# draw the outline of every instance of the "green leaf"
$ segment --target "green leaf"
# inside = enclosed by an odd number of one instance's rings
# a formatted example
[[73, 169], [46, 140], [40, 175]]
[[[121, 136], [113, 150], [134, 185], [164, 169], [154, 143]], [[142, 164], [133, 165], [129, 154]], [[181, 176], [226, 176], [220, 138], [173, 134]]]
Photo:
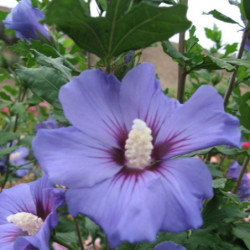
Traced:
[[229, 63], [233, 65], [243, 66], [249, 69], [250, 69], [250, 60], [248, 59], [238, 59], [230, 58], [226, 58], [222, 60], [225, 60], [223, 61]]
[[226, 57], [230, 54], [231, 54], [237, 51], [238, 43], [234, 43], [232, 44], [227, 44], [224, 49], [225, 49], [225, 52], [224, 57]]
[[208, 55], [203, 58], [203, 62], [199, 64], [195, 65], [194, 64], [194, 69], [208, 69], [212, 70], [219, 69], [224, 69], [228, 71], [233, 71], [235, 69], [234, 66], [233, 66], [224, 59], [217, 58], [213, 56], [209, 55]]
[[0, 98], [4, 100], [11, 101], [11, 97], [4, 92], [2, 90], [0, 93]]
[[189, 39], [185, 41], [185, 45], [186, 53], [187, 53], [197, 44], [198, 44], [199, 39], [195, 36], [196, 27], [194, 26], [193, 25], [189, 31]]
[[233, 229], [233, 234], [237, 237], [243, 240], [247, 248], [250, 249], [250, 239], [249, 235], [250, 229], [250, 224], [245, 222], [246, 223], [240, 223], [236, 224], [234, 228]]
[[220, 189], [215, 189], [215, 191], [217, 190], [216, 195], [209, 201], [207, 205], [203, 210], [202, 214], [203, 214], [204, 223], [204, 227], [211, 227], [213, 228], [220, 227], [221, 224], [231, 222], [237, 219], [241, 219], [245, 218], [247, 214], [244, 211], [243, 213], [238, 205], [239, 204], [232, 204], [232, 203], [224, 205], [223, 204], [225, 199], [228, 199], [227, 197], [223, 197], [224, 199], [218, 195], [217, 194], [218, 192], [222, 195], [220, 191], [219, 192]]
[[241, 155], [250, 156], [250, 153], [246, 150], [242, 149], [240, 150], [236, 148], [228, 148], [225, 146], [218, 146], [216, 147], [215, 148], [215, 149], [224, 155], [234, 156], [235, 155]]
[[240, 124], [244, 126], [246, 128], [250, 130], [250, 108], [249, 104], [245, 103], [244, 103], [239, 106], [240, 116]]
[[135, 5], [126, 13], [127, 1], [117, 0], [111, 0], [107, 13], [107, 17], [101, 17], [93, 18], [84, 14], [80, 1], [64, 0], [54, 0], [48, 8], [47, 15], [45, 20], [49, 25], [56, 24], [58, 28], [70, 36], [81, 48], [97, 55], [102, 58], [109, 58], [117, 56], [126, 51], [143, 48], [157, 41], [166, 40], [176, 33], [184, 31], [190, 26], [190, 22], [186, 18], [187, 7], [181, 5], [177, 5], [168, 8], [164, 7], [157, 7], [142, 3]]
[[59, 122], [65, 124], [70, 124], [68, 120], [66, 118], [63, 111], [61, 109], [57, 110], [59, 109], [55, 109], [51, 111], [50, 116], [52, 117]]
[[4, 69], [0, 68], [0, 82], [4, 80], [5, 79], [9, 79], [10, 77], [6, 72]]
[[111, 21], [113, 25], [117, 25], [116, 24], [118, 20], [121, 16], [124, 16], [130, 5], [131, 1], [131, 0], [124, 1], [120, 0], [116, 0], [114, 1], [113, 0], [109, 1], [106, 17], [107, 19]]
[[202, 13], [207, 15], [211, 15], [215, 18], [219, 20], [224, 22], [237, 24], [239, 23], [235, 21], [229, 17], [214, 9], [214, 10], [211, 11], [207, 13]]
[[67, 67], [63, 65], [64, 59], [59, 57], [57, 58], [48, 57], [42, 54], [35, 50], [32, 50], [32, 52], [35, 56], [36, 60], [37, 63], [44, 66], [52, 67], [55, 69], [56, 69], [61, 72], [64, 77], [69, 81], [71, 78], [71, 70]]
[[18, 90], [14, 88], [9, 85], [5, 85], [4, 87], [3, 85], [3, 89], [9, 93], [13, 96], [17, 95], [18, 91]]
[[34, 68], [27, 68], [20, 66], [19, 67], [16, 72], [18, 77], [20, 77], [27, 86], [31, 89], [34, 94], [38, 96], [47, 101], [54, 106], [59, 109], [61, 109], [61, 105], [59, 102], [58, 97], [58, 93], [61, 86], [65, 84], [68, 80], [57, 70], [52, 68], [50, 68], [43, 66], [42, 67], [33, 69]]
[[11, 107], [11, 110], [13, 113], [18, 114], [21, 119], [25, 120], [26, 118], [26, 109], [24, 103], [18, 102], [17, 103], [13, 103], [15, 104]]
[[11, 153], [17, 149], [18, 149], [18, 146], [14, 146], [6, 148], [0, 150], [0, 158], [2, 158], [7, 155]]
[[164, 41], [161, 43], [163, 48], [164, 52], [174, 59], [179, 62], [188, 60], [190, 59], [186, 57], [182, 54], [173, 46], [171, 42], [167, 41]]
[[240, 197], [236, 194], [234, 194], [230, 192], [226, 192], [222, 190], [219, 191], [223, 194], [223, 195], [227, 197], [235, 203], [238, 204], [240, 203]]
[[182, 155], [181, 157], [191, 157], [197, 155], [202, 155], [206, 154], [212, 150], [212, 147], [208, 148], [205, 149], [199, 150], [186, 154]]
[[225, 178], [221, 178], [213, 180], [213, 188], [224, 188], [227, 181], [227, 179]]
[[56, 57], [60, 56], [59, 55], [59, 54], [53, 47], [48, 44], [44, 43], [43, 44], [41, 40], [34, 40], [30, 39], [30, 44], [28, 43], [24, 40], [20, 39], [17, 43], [13, 45], [8, 47], [10, 49], [20, 56], [25, 56], [30, 53], [30, 50], [33, 49], [47, 56]]
[[228, 71], [233, 71], [235, 69], [234, 66], [233, 66], [225, 61], [225, 60], [217, 58], [218, 57], [211, 56], [206, 57], [208, 58], [214, 63], [221, 69], [226, 69]]
[[28, 104], [32, 105], [36, 105], [42, 102], [44, 100], [42, 99], [36, 95], [31, 95], [33, 96], [28, 97], [25, 103]]
[[207, 166], [208, 167], [210, 172], [213, 178], [214, 176], [214, 178], [221, 177], [219, 178], [223, 177], [223, 174], [219, 167], [217, 165], [210, 163], [208, 163]]
[[10, 142], [14, 141], [17, 137], [15, 133], [3, 131], [0, 131], [0, 145], [2, 145], [6, 146], [8, 142]]
[[77, 239], [77, 235], [75, 231], [71, 232], [58, 232], [57, 231], [56, 236], [59, 238], [64, 242], [68, 242], [73, 243], [77, 242], [78, 238]]
[[0, 19], [1, 21], [5, 19], [9, 13], [10, 12], [5, 12], [0, 10]]
[[[193, 231], [189, 240], [185, 245], [187, 249], [218, 249], [218, 245], [220, 241], [219, 237], [208, 232], [208, 230], [204, 229], [201, 229]], [[203, 247], [205, 248], [202, 248]]]
[[220, 42], [221, 40], [222, 33], [215, 24], [213, 28], [214, 29], [205, 28], [205, 32], [207, 37], [208, 38], [215, 42]]
[[87, 229], [90, 233], [91, 234], [95, 234], [96, 230], [97, 231], [101, 229], [91, 220], [87, 217], [85, 217], [85, 223], [86, 231]]
[[245, 14], [247, 19], [250, 21], [250, 0], [243, 0], [243, 5]]

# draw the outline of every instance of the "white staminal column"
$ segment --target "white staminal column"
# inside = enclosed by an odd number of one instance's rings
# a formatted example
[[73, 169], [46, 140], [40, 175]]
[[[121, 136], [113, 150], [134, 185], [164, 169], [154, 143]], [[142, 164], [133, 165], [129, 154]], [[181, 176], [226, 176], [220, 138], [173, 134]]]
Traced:
[[151, 160], [151, 155], [153, 147], [152, 140], [153, 140], [152, 136], [152, 132], [151, 130], [143, 120], [139, 119], [135, 119], [133, 122], [133, 125], [131, 130], [128, 135], [128, 139], [126, 140], [125, 147], [125, 155], [127, 162], [126, 164], [128, 168], [143, 169], [150, 164]]
[[36, 234], [40, 229], [43, 224], [43, 220], [37, 216], [31, 213], [24, 212], [20, 212], [15, 214], [10, 215], [6, 218], [8, 222], [12, 223], [23, 231], [28, 233], [28, 235], [32, 236]]

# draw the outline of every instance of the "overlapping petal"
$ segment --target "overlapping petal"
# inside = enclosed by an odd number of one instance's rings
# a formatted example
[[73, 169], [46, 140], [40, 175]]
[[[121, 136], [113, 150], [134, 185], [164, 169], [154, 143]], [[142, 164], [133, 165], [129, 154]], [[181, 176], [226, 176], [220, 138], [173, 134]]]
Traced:
[[224, 112], [223, 102], [222, 98], [213, 87], [206, 85], [200, 87], [188, 101], [174, 112], [174, 114], [163, 124], [156, 140], [155, 151], [155, 158], [163, 158], [161, 157], [169, 158], [205, 148], [206, 148], [218, 145], [230, 145], [240, 147], [240, 139], [241, 135], [238, 126], [238, 119]]
[[107, 75], [103, 72], [99, 70], [90, 70], [82, 72], [78, 77], [71, 78], [73, 79], [61, 88], [59, 94], [59, 98], [62, 104], [66, 116], [72, 124], [72, 125], [92, 137], [98, 139], [109, 146], [118, 147], [118, 138], [124, 129], [123, 123], [120, 112], [119, 101], [120, 82], [112, 75]]
[[202, 223], [200, 212], [202, 201], [212, 196], [212, 180], [210, 174], [205, 165], [200, 159], [186, 159], [167, 160], [156, 172], [148, 171], [128, 175], [120, 173], [113, 178], [89, 188], [79, 189], [71, 189], [66, 192], [66, 199], [69, 207], [69, 211], [74, 217], [78, 213], [82, 213], [88, 216], [103, 228], [107, 235], [112, 248], [118, 246], [121, 241], [128, 241], [132, 243], [143, 241], [153, 241], [158, 231], [181, 232], [193, 228], [198, 228]]
[[36, 212], [36, 207], [33, 200], [31, 195], [29, 186], [26, 184], [20, 184], [17, 186], [15, 186], [10, 189], [4, 189], [1, 194], [0, 197], [0, 224], [4, 224], [8, 223], [6, 219], [9, 215], [18, 213], [19, 212], [27, 212], [35, 214]]
[[152, 64], [148, 63], [144, 63], [129, 71], [122, 81], [121, 89], [120, 94], [120, 102], [121, 108], [126, 126], [128, 131], [131, 129], [133, 120], [137, 118], [144, 120], [150, 128], [152, 128], [155, 133], [157, 133], [163, 122], [171, 116], [175, 110], [180, 104], [172, 99], [166, 97], [162, 92], [160, 82], [156, 78], [154, 69]]
[[191, 229], [196, 229], [202, 225], [202, 218], [200, 212], [203, 200], [213, 197], [212, 178], [208, 169], [201, 159], [195, 158], [179, 158], [181, 159], [168, 160], [161, 163], [161, 166], [158, 171], [162, 176], [162, 180], [163, 186], [162, 193], [165, 194], [161, 199], [165, 199], [165, 208], [167, 212], [163, 219], [163, 223], [161, 229], [163, 231], [167, 231], [176, 233]]
[[155, 174], [151, 172], [145, 172], [140, 175], [133, 175], [126, 177], [117, 175], [116, 178], [110, 179], [96, 185], [94, 187], [81, 189], [71, 189], [67, 191], [66, 196], [69, 211], [74, 217], [78, 213], [82, 213], [88, 216], [103, 228], [107, 235], [111, 248], [118, 246], [122, 240], [131, 242], [132, 243], [142, 241], [153, 241], [155, 238], [165, 213], [163, 201], [159, 197], [162, 193], [161, 187], [158, 183], [160, 178]]
[[47, 217], [43, 225], [37, 234], [32, 237], [28, 236], [26, 236], [18, 237], [14, 245], [14, 250], [27, 250], [25, 249], [32, 250], [40, 249], [43, 250], [50, 250], [49, 246], [50, 232], [51, 228], [49, 225]]
[[4, 250], [13, 250], [14, 248], [14, 244], [15, 240], [18, 236], [22, 234], [22, 230], [17, 228], [17, 227], [12, 224], [2, 224], [4, 225], [0, 225], [0, 239], [1, 249]]
[[38, 161], [53, 183], [65, 185], [73, 188], [91, 186], [112, 176], [119, 172], [122, 167], [114, 161], [112, 153], [114, 149], [98, 140], [92, 138], [73, 127], [66, 128], [62, 128], [55, 130], [39, 130], [36, 137], [33, 142], [33, 146], [34, 154]]
[[57, 216], [54, 212], [56, 209], [64, 204], [64, 190], [54, 188], [54, 185], [49, 181], [47, 177], [43, 177], [36, 181], [29, 183], [30, 187], [30, 191], [32, 195], [32, 198], [35, 204], [36, 208], [36, 215], [44, 220], [50, 220], [49, 224], [53, 227], [55, 227], [57, 223]]

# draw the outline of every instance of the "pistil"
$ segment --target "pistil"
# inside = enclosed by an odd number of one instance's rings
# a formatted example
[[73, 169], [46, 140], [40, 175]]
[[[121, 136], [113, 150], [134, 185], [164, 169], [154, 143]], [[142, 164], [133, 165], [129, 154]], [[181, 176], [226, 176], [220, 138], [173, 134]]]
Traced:
[[131, 130], [128, 135], [128, 139], [126, 140], [125, 147], [125, 156], [127, 161], [126, 165], [130, 168], [143, 169], [148, 165], [150, 164], [151, 160], [151, 153], [153, 148], [152, 139], [153, 141], [152, 135], [152, 131], [143, 120], [139, 119], [135, 119], [133, 122], [133, 125]]
[[22, 212], [21, 212], [14, 214], [10, 215], [6, 218], [8, 222], [12, 223], [23, 231], [28, 233], [28, 235], [32, 236], [36, 234], [40, 229], [43, 224], [43, 220], [37, 216], [32, 214], [33, 213]]

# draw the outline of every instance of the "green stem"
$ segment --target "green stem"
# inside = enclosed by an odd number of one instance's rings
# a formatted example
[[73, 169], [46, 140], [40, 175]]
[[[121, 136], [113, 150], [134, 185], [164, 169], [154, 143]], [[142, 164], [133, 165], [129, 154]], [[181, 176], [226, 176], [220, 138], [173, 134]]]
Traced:
[[69, 250], [76, 250], [74, 249], [76, 248], [72, 247], [59, 238], [55, 236], [53, 236], [52, 239], [53, 241], [65, 247]]
[[225, 155], [224, 155], [220, 158], [219, 169], [221, 167], [225, 159]]
[[[178, 83], [177, 94], [177, 98], [181, 104], [184, 100], [184, 93], [186, 77], [187, 73], [185, 69], [185, 64], [183, 67], [179, 65], [178, 68]], [[178, 48], [180, 53], [183, 54], [184, 54], [185, 46], [185, 32], [179, 34], [179, 44]], [[187, 6], [188, 4], [188, 0], [183, 0], [182, 3]]]
[[244, 160], [241, 171], [240, 172], [239, 177], [238, 177], [236, 186], [233, 190], [232, 193], [236, 194], [238, 191], [241, 184], [242, 179], [245, 172], [246, 172], [249, 160], [249, 157], [246, 156], [244, 159]]
[[[229, 100], [229, 98], [235, 86], [235, 81], [239, 66], [235, 66], [235, 70], [232, 75], [227, 89], [226, 93], [224, 97], [224, 107], [226, 107]], [[237, 57], [237, 59], [241, 59], [242, 55], [243, 55], [244, 49], [246, 42], [249, 30], [248, 28], [250, 24], [249, 21], [246, 21], [246, 27], [244, 31], [243, 36], [240, 47]]]
[[109, 74], [111, 73], [111, 59], [107, 58], [105, 61], [105, 63], [106, 73]]
[[89, 52], [87, 52], [87, 68], [90, 69], [91, 69], [92, 58], [92, 54]]
[[81, 233], [79, 225], [76, 219], [74, 219], [75, 227], [77, 232], [80, 248], [82, 250], [84, 250], [84, 245], [81, 235]]

